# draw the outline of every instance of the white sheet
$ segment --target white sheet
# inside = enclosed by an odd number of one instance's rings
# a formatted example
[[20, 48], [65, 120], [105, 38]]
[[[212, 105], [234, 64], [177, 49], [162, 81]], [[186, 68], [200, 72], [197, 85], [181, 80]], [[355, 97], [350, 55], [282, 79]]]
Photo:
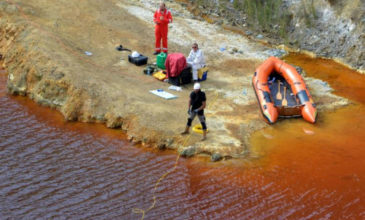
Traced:
[[172, 99], [176, 99], [178, 97], [161, 89], [157, 89], [159, 90], [150, 90], [149, 92], [153, 94], [168, 100]]

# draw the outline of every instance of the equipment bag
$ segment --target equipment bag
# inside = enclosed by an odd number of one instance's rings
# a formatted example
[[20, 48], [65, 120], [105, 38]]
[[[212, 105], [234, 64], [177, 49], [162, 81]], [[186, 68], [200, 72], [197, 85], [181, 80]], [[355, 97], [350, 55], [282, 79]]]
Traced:
[[176, 77], [169, 77], [169, 83], [173, 85], [178, 86], [191, 83], [192, 79], [192, 70], [191, 66], [188, 66], [183, 69], [183, 71]]
[[176, 86], [180, 86], [180, 77], [178, 76], [176, 77], [169, 77], [168, 80], [169, 83]]
[[158, 70], [157, 69], [156, 65], [150, 64], [148, 64], [146, 68], [145, 68], [143, 72], [145, 72], [143, 73], [147, 75], [151, 75], [156, 71], [154, 70]]
[[134, 64], [138, 66], [144, 65], [147, 64], [148, 58], [148, 57], [141, 55], [137, 57], [133, 57], [130, 55], [128, 55], [128, 60], [129, 62]]
[[155, 78], [161, 81], [162, 81], [167, 78], [165, 73], [162, 71], [160, 71], [153, 74], [154, 79]]
[[183, 69], [181, 73], [178, 77], [180, 78], [180, 84], [182, 85], [191, 83], [192, 79], [192, 67], [188, 65], [188, 66]]

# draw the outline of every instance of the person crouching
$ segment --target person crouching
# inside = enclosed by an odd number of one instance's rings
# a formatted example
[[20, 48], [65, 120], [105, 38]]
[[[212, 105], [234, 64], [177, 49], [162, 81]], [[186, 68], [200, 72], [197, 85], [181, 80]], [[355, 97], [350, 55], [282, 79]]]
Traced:
[[187, 123], [187, 125], [185, 131], [181, 133], [182, 135], [189, 134], [189, 131], [193, 121], [197, 115], [199, 119], [202, 126], [203, 132], [203, 136], [202, 141], [206, 140], [207, 129], [205, 116], [204, 114], [204, 110], [206, 106], [206, 97], [205, 93], [201, 91], [199, 83], [195, 83], [194, 86], [194, 90], [191, 92], [188, 107], [188, 111], [189, 117]]

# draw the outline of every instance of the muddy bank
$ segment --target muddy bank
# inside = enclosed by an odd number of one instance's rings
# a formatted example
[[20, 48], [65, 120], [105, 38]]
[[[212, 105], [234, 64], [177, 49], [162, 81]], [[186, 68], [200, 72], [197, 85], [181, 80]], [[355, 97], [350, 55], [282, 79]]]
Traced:
[[[150, 57], [150, 62], [154, 61], [152, 56], [154, 45], [152, 14], [155, 7], [153, 1], [126, 1], [114, 0], [105, 2], [89, 0], [73, 3], [65, 0], [54, 2], [30, 0], [26, 3], [19, 1], [9, 1], [0, 3], [0, 53], [4, 55], [4, 64], [8, 71], [8, 90], [10, 94], [27, 96], [40, 104], [57, 109], [63, 114], [66, 120], [88, 122], [105, 123], [108, 127], [121, 129], [125, 131], [131, 141], [148, 147], [169, 148], [182, 152], [189, 148], [192, 155], [199, 154], [220, 155], [224, 157], [240, 157], [249, 153], [249, 138], [251, 133], [268, 125], [262, 121], [251, 83], [251, 78], [255, 68], [267, 57], [281, 52], [275, 49], [253, 42], [242, 36], [206, 22], [197, 20], [183, 7], [176, 3], [170, 3], [174, 18], [169, 37], [169, 52], [189, 52], [191, 42], [198, 41], [205, 52], [210, 70], [208, 80], [201, 84], [208, 97], [207, 124], [210, 130], [207, 141], [200, 142], [200, 135], [193, 133], [187, 143], [179, 134], [183, 130], [186, 123], [187, 102], [192, 85], [184, 86], [182, 92], [171, 92], [179, 97], [174, 100], [164, 100], [147, 92], [153, 89], [167, 89], [170, 85], [158, 81], [142, 73], [143, 68], [134, 66], [126, 62], [128, 53], [115, 51], [115, 46], [121, 44]], [[306, 80], [320, 111], [346, 105], [349, 101], [330, 93], [331, 89], [327, 84], [320, 80], [307, 77]], [[91, 56], [86, 55], [85, 51], [92, 52]]]
[[267, 1], [249, 1], [245, 0], [223, 1], [210, 1], [206, 0], [198, 1], [180, 1], [180, 2], [194, 12], [197, 17], [204, 18], [210, 22], [215, 23], [227, 28], [241, 31], [246, 34], [252, 39], [259, 41], [277, 45], [284, 44], [294, 50], [301, 50], [311, 52], [313, 56], [319, 56], [334, 59], [364, 73], [365, 71], [365, 2], [358, 0], [325, 0], [315, 1], [311, 0]]

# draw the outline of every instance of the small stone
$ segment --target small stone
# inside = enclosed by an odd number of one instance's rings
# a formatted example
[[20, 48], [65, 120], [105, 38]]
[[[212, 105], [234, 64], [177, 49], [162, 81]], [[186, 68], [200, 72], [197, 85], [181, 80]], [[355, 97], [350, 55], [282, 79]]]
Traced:
[[218, 25], [222, 25], [223, 24], [223, 20], [220, 20], [215, 23]]
[[128, 140], [128, 141], [132, 142], [134, 138], [134, 137], [130, 135], [129, 134], [127, 138]]
[[167, 147], [172, 146], [172, 145], [174, 142], [174, 140], [172, 139], [167, 139], [166, 141], [166, 145]]
[[196, 151], [195, 147], [190, 146], [190, 147], [187, 148], [183, 150], [180, 154], [182, 157], [190, 157], [194, 156]]
[[52, 76], [57, 80], [58, 80], [62, 79], [65, 75], [65, 74], [61, 72], [56, 72], [58, 73], [52, 73], [51, 76]]
[[134, 138], [131, 142], [131, 143], [135, 145], [143, 143], [142, 142], [142, 141]]
[[160, 150], [165, 150], [166, 148], [166, 144], [162, 143], [160, 144], [158, 144], [157, 148]]
[[214, 153], [213, 155], [212, 153], [211, 160], [212, 162], [216, 162], [222, 160], [223, 159], [222, 155], [218, 153]]
[[103, 122], [105, 121], [105, 116], [102, 114], [98, 115], [94, 118], [98, 121]]
[[250, 36], [251, 35], [254, 33], [251, 31], [246, 31], [246, 35]]
[[264, 38], [263, 35], [259, 34], [258, 36], [257, 34], [257, 39], [263, 39]]

